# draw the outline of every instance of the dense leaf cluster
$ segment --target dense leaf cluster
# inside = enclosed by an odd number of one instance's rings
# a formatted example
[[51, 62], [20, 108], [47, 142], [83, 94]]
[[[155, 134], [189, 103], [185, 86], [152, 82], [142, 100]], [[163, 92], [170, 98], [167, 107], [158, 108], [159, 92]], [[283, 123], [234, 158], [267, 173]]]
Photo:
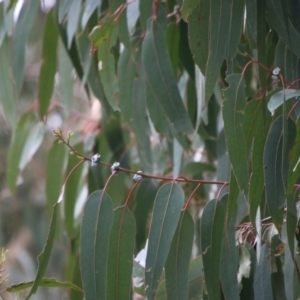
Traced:
[[[5, 287], [2, 292], [17, 292], [30, 287], [26, 300], [37, 292], [39, 286], [69, 288], [69, 299], [181, 299], [298, 299], [300, 295], [298, 203], [300, 160], [299, 82], [300, 78], [300, 5], [297, 1], [265, 0], [171, 0], [165, 1], [153, 0], [57, 1], [53, 6], [47, 7], [48, 1], [0, 1], [0, 95], [1, 105], [11, 137], [7, 160], [6, 181], [12, 198], [17, 198], [22, 175], [38, 151], [47, 152], [44, 178], [47, 209], [52, 216], [44, 249], [38, 257], [38, 268], [35, 280]], [[68, 244], [65, 283], [44, 276], [54, 248], [59, 243]], [[38, 80], [33, 92], [35, 99], [23, 104], [29, 80], [27, 70], [32, 65], [38, 65]], [[50, 118], [53, 113], [60, 116], [62, 124], [54, 132], [55, 139], [49, 137]], [[80, 84], [93, 110], [89, 117], [83, 100], [77, 89]], [[99, 101], [102, 105], [93, 119], [93, 112]], [[87, 119], [87, 125], [79, 125], [78, 119]]]

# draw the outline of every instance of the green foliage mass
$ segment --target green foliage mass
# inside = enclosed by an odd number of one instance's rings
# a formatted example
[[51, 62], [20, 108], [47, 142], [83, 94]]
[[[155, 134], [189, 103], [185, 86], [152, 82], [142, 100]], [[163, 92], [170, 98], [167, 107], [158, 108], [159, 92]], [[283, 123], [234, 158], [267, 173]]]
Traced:
[[[0, 295], [36, 299], [110, 300], [115, 299], [211, 299], [289, 299], [300, 299], [299, 221], [300, 153], [299, 90], [300, 82], [300, 3], [290, 0], [153, 0], [53, 1], [24, 1], [2, 0], [0, 4], [0, 54], [1, 164], [6, 167], [0, 171], [0, 244], [10, 252], [1, 251], [0, 267], [1, 287]], [[25, 277], [18, 277], [17, 256]]]

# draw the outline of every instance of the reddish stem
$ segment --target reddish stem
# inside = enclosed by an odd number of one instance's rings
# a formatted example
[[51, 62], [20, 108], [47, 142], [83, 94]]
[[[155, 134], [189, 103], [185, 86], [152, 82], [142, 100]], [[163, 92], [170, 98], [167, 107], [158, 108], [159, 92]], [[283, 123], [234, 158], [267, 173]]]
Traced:
[[187, 201], [185, 205], [183, 210], [186, 210], [188, 208], [193, 197], [196, 192], [201, 185], [201, 183], [198, 183], [197, 187], [194, 189]]
[[139, 183], [139, 181], [137, 181], [132, 187], [128, 195], [124, 206], [127, 207], [128, 207], [131, 197], [133, 193], [133, 192]]

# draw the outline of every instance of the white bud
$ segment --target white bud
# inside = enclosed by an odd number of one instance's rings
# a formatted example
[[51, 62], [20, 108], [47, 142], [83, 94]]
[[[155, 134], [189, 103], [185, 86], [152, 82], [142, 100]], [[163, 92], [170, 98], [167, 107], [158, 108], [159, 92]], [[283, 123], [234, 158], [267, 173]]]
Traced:
[[142, 175], [138, 175], [142, 173], [142, 171], [140, 170], [136, 172], [138, 173], [136, 174], [134, 174], [133, 179], [135, 181], [140, 181], [142, 179]]
[[112, 173], [118, 170], [120, 166], [120, 163], [119, 162], [115, 162], [111, 167], [111, 171]]
[[272, 74], [272, 75], [277, 76], [280, 74], [280, 68], [277, 67], [273, 69]]
[[98, 162], [99, 163], [101, 155], [99, 154], [95, 154], [91, 159], [91, 166], [93, 167], [97, 166]]

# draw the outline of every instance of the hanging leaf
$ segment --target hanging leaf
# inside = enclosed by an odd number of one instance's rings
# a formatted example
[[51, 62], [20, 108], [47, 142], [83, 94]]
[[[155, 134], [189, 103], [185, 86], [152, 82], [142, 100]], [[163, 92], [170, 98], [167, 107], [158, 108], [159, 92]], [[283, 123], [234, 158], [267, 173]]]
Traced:
[[241, 191], [247, 193], [249, 176], [248, 166], [247, 151], [245, 145], [245, 138], [242, 126], [243, 126], [245, 118], [244, 115], [246, 101], [244, 89], [245, 85], [241, 74], [232, 74], [227, 77], [226, 80], [229, 84], [228, 88], [224, 90], [225, 99], [223, 103], [223, 108], [224, 128], [227, 145], [228, 153], [234, 173]]
[[14, 85], [10, 68], [10, 40], [7, 38], [5, 38], [0, 48], [0, 66], [1, 64], [0, 73], [0, 99], [4, 112], [6, 118], [11, 128], [14, 129], [16, 122], [16, 99]]
[[80, 243], [80, 264], [82, 277], [82, 281], [84, 293], [87, 300], [102, 299], [106, 299], [107, 291], [107, 262], [109, 253], [108, 250], [110, 234], [113, 223], [114, 214], [113, 213], [113, 205], [109, 196], [103, 191], [96, 191], [90, 195], [85, 206], [83, 218], [81, 226]]
[[133, 259], [135, 242], [136, 226], [134, 217], [130, 210], [124, 206], [117, 208], [114, 212], [114, 221], [110, 235], [109, 248], [109, 252], [107, 264], [108, 275], [107, 280], [107, 299], [131, 299], [132, 279]]
[[7, 180], [8, 186], [12, 194], [16, 193], [15, 192], [17, 179], [19, 172], [19, 166], [23, 151], [27, 139], [34, 124], [35, 118], [32, 113], [28, 113], [23, 115], [19, 121], [14, 135], [12, 140], [8, 154], [8, 159]]
[[63, 177], [67, 163], [68, 159], [68, 151], [67, 147], [63, 147], [62, 145], [55, 142], [52, 146], [47, 157], [46, 174], [46, 194], [48, 210], [51, 211], [51, 209], [59, 197], [60, 192], [63, 181]]
[[81, 25], [82, 28], [85, 28], [88, 21], [95, 10], [100, 6], [102, 1], [99, 1], [89, 0], [85, 2], [85, 8], [82, 16]]
[[70, 49], [72, 44], [73, 39], [77, 30], [79, 20], [81, 9], [81, 1], [73, 1], [70, 6], [68, 10], [67, 17], [67, 27], [66, 25], [68, 44], [68, 49]]
[[197, 6], [199, 2], [196, 0], [184, 0], [182, 6], [182, 10], [181, 12], [183, 20], [187, 22], [189, 16]]
[[43, 44], [43, 51], [42, 55], [43, 61], [40, 72], [39, 81], [38, 99], [39, 101], [39, 114], [42, 119], [46, 115], [50, 103], [53, 91], [54, 86], [54, 82], [56, 71], [57, 44], [58, 42], [58, 33], [55, 20], [54, 11], [52, 10], [48, 15], [46, 21], [44, 37]]
[[183, 191], [179, 186], [179, 185], [173, 182], [163, 185], [158, 191], [155, 200], [149, 235], [148, 248], [146, 261], [145, 280], [146, 291], [148, 299], [154, 299], [155, 293], [159, 283], [161, 273], [162, 273], [177, 226], [184, 200], [184, 195]]
[[[238, 209], [237, 204], [234, 209], [230, 214], [227, 223], [224, 227], [220, 259], [220, 274], [219, 274], [223, 292], [225, 299], [240, 299], [239, 295], [239, 291], [237, 277], [237, 268], [238, 270], [237, 261], [236, 234], [235, 227]], [[226, 217], [228, 214], [230, 196], [226, 195], [220, 200], [226, 208]], [[237, 197], [236, 192], [234, 197]], [[231, 184], [230, 189], [231, 191]], [[236, 188], [237, 191], [237, 185]]]
[[73, 66], [70, 60], [66, 50], [62, 43], [60, 41], [59, 46], [59, 64], [58, 68], [59, 76], [60, 97], [64, 107], [64, 115], [65, 117], [69, 117], [73, 107], [73, 86], [74, 82], [73, 73]]
[[224, 211], [223, 204], [217, 200], [209, 200], [204, 208], [200, 222], [200, 235], [202, 256], [203, 262], [203, 266], [205, 281], [208, 297], [212, 299], [220, 299], [219, 273], [220, 267], [221, 247], [223, 235], [225, 213]]
[[150, 19], [148, 23], [146, 35], [143, 42], [142, 59], [145, 71], [147, 84], [148, 84], [152, 94], [156, 99], [156, 103], [147, 103], [148, 105], [153, 106], [158, 104], [178, 134], [183, 133], [192, 133], [193, 129], [187, 113], [185, 109], [174, 77], [170, 60], [167, 51], [164, 34], [158, 22]]
[[242, 11], [243, 5], [234, 1], [226, 2], [219, 0], [217, 1], [201, 1], [200, 3], [189, 17], [189, 32], [191, 49], [196, 63], [205, 77], [205, 102], [207, 103], [213, 92], [221, 66], [226, 55], [230, 58], [234, 57], [237, 50], [236, 48], [239, 41], [242, 28], [242, 15], [235, 10]]
[[119, 110], [117, 103], [117, 99], [118, 85], [117, 78], [115, 70], [115, 59], [111, 52], [111, 48], [116, 44], [117, 32], [115, 28], [107, 39], [107, 40], [98, 46], [98, 56], [99, 64], [101, 64], [100, 75], [103, 86], [107, 99], [113, 110]]
[[53, 207], [50, 225], [48, 234], [47, 239], [45, 243], [44, 248], [40, 255], [38, 257], [38, 268], [36, 276], [29, 293], [25, 300], [28, 300], [31, 296], [31, 295], [35, 294], [45, 273], [47, 267], [49, 262], [51, 253], [53, 246], [56, 232], [56, 228], [59, 209], [59, 203], [56, 203]]
[[262, 250], [259, 262], [256, 266], [255, 270], [254, 287], [255, 285], [254, 291], [255, 299], [259, 299], [263, 300], [274, 299], [273, 296], [272, 286], [271, 279], [271, 274], [269, 266], [270, 262], [269, 260], [270, 254], [270, 250], [267, 245], [267, 244], [262, 245]]
[[12, 69], [15, 81], [15, 85], [18, 94], [20, 92], [23, 84], [23, 74], [25, 62], [25, 48], [28, 37], [36, 19], [37, 14], [40, 6], [40, 1], [27, 1], [22, 4], [21, 10], [16, 23], [14, 33], [12, 37]]
[[190, 214], [186, 209], [181, 214], [176, 231], [174, 235], [166, 263], [165, 270], [167, 297], [169, 299], [176, 299], [181, 300], [188, 299], [188, 281], [189, 263], [191, 255], [193, 245], [194, 233], [194, 223], [192, 218]]
[[300, 35], [293, 25], [287, 14], [287, 11], [284, 3], [280, 0], [267, 0], [267, 14], [268, 20], [272, 28], [274, 28], [280, 37], [284, 42], [297, 57], [300, 57], [299, 51], [298, 50], [300, 46]]
[[288, 166], [288, 159], [287, 155], [293, 144], [295, 136], [295, 126], [291, 119], [288, 119], [287, 126], [287, 147], [285, 152], [283, 152], [283, 123], [282, 116], [279, 116], [273, 123], [268, 134], [264, 150], [264, 157], [263, 161], [264, 165], [264, 173], [265, 181], [266, 199], [272, 220], [279, 231], [282, 224], [285, 203]]
[[269, 111], [270, 111], [273, 117], [275, 110], [283, 104], [283, 102], [293, 98], [298, 97], [300, 96], [300, 91], [292, 89], [284, 89], [286, 90], [282, 90], [272, 95], [269, 102], [267, 106]]

